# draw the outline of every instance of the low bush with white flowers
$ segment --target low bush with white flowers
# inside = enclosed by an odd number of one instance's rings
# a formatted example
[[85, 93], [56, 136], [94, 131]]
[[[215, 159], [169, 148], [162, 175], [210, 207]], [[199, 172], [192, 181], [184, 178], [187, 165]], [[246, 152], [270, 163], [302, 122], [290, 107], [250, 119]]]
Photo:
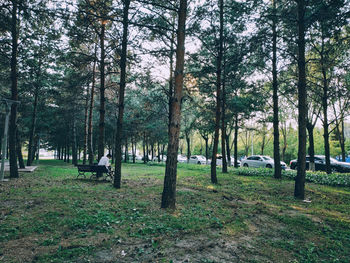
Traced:
[[[336, 173], [328, 174], [324, 172], [318, 171], [306, 171], [306, 181], [319, 184], [334, 186], [350, 186], [350, 173]], [[274, 169], [264, 168], [258, 168], [254, 169], [250, 168], [237, 168], [238, 175], [247, 176], [273, 177], [274, 173]], [[282, 170], [282, 176], [288, 178], [293, 179], [296, 177], [297, 171], [293, 170]]]

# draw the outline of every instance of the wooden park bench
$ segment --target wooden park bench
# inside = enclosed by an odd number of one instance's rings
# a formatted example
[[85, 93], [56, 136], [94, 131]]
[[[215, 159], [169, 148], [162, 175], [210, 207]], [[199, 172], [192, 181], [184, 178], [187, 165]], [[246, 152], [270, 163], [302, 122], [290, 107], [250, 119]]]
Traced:
[[106, 166], [102, 165], [77, 165], [78, 171], [77, 179], [80, 176], [84, 176], [82, 177], [86, 178], [86, 173], [90, 173], [91, 174], [90, 179], [99, 179], [98, 175], [102, 175], [103, 179], [107, 180], [108, 179], [109, 179], [113, 181], [114, 177], [114, 172], [108, 169]]

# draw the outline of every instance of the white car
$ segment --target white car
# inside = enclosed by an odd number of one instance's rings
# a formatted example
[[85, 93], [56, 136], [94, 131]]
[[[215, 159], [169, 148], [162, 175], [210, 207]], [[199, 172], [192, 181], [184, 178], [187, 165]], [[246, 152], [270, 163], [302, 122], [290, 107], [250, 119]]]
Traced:
[[189, 162], [189, 163], [194, 164], [209, 164], [209, 160], [207, 161], [205, 157], [202, 155], [194, 155], [190, 157]]
[[187, 162], [187, 158], [186, 155], [182, 155], [180, 153], [177, 157], [178, 162], [181, 163], [186, 163]]
[[139, 155], [135, 155], [135, 160], [142, 160], [143, 156]]
[[[160, 161], [164, 161], [165, 162], [167, 158], [166, 155], [161, 156], [163, 155], [160, 156]], [[158, 156], [153, 157], [153, 161], [152, 159], [153, 162], [158, 162]]]
[[[241, 160], [241, 167], [246, 167], [265, 168], [274, 168], [274, 160], [270, 157], [269, 156], [253, 155]], [[287, 168], [286, 163], [281, 161], [281, 168], [285, 170]]]
[[[231, 156], [231, 165], [234, 166], [234, 162], [235, 160], [234, 156]], [[239, 160], [237, 160], [238, 167], [239, 166], [241, 165], [241, 161]]]
[[[220, 154], [217, 158], [216, 163], [217, 165], [222, 166], [222, 157]], [[231, 156], [231, 166], [234, 166], [234, 158], [235, 157]], [[238, 166], [240, 166], [240, 162], [238, 159], [237, 163], [238, 161]]]

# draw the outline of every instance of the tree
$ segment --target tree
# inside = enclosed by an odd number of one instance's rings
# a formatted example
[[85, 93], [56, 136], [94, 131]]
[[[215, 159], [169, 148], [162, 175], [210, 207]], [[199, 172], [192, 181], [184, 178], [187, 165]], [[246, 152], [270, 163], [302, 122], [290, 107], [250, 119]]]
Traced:
[[307, 106], [306, 79], [306, 75], [305, 48], [305, 33], [306, 31], [305, 18], [306, 5], [305, 0], [297, 0], [297, 17], [298, 39], [298, 136], [299, 140], [298, 151], [298, 160], [297, 175], [295, 181], [295, 185], [294, 194], [295, 198], [301, 199], [305, 199], [305, 186], [306, 152], [306, 126]]
[[176, 197], [176, 187], [177, 165], [177, 157], [179, 141], [179, 137], [181, 122], [181, 106], [183, 83], [183, 78], [185, 47], [185, 32], [186, 22], [187, 4], [187, 0], [180, 0], [180, 5], [178, 11], [178, 23], [177, 36], [176, 59], [175, 75], [174, 96], [171, 107], [171, 114], [169, 126], [169, 132], [168, 155], [166, 163], [166, 167], [162, 197], [161, 207], [175, 209]]
[[273, 1], [272, 6], [272, 43], [272, 71], [273, 79], [272, 83], [273, 91], [273, 112], [274, 146], [274, 177], [281, 180], [282, 175], [281, 175], [280, 152], [280, 146], [279, 148], [280, 143], [279, 138], [279, 115], [278, 94], [278, 90], [277, 67], [277, 33], [276, 29], [277, 25], [277, 14], [276, 0], [271, 0]]
[[118, 109], [117, 130], [115, 139], [116, 141], [116, 159], [115, 168], [114, 187], [120, 188], [121, 184], [121, 164], [122, 156], [121, 149], [122, 145], [121, 144], [123, 123], [124, 105], [124, 98], [126, 82], [126, 71], [127, 53], [128, 35], [129, 17], [128, 19], [129, 12], [130, 0], [124, 0], [123, 17], [123, 28], [122, 47], [120, 67], [121, 72], [120, 75], [119, 98], [118, 105]]
[[[14, 101], [18, 101], [18, 75], [17, 66], [18, 60], [17, 62], [18, 52], [18, 19], [17, 15], [18, 9], [18, 0], [12, 0], [11, 21], [11, 37], [12, 41], [11, 64], [11, 99]], [[17, 129], [17, 103], [13, 103], [11, 109], [10, 121], [9, 136], [9, 143], [10, 165], [10, 178], [19, 178], [17, 163], [16, 139]]]

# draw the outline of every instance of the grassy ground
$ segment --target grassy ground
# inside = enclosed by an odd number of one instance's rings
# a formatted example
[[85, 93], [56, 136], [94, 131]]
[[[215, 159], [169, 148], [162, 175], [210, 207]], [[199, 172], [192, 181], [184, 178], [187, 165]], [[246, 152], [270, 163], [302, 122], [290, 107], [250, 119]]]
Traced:
[[272, 178], [246, 177], [236, 175], [232, 169], [228, 175], [218, 174], [219, 185], [210, 184], [209, 167], [183, 164], [179, 164], [177, 192], [177, 210], [172, 212], [159, 209], [164, 172], [164, 166], [160, 165], [127, 164], [123, 166], [122, 189], [116, 191], [109, 182], [84, 179], [76, 179], [76, 168], [58, 161], [40, 161], [40, 166], [34, 174], [21, 174], [21, 178], [0, 184], [0, 262], [349, 262], [350, 254], [350, 188], [331, 187], [312, 184], [306, 185], [306, 195], [311, 202], [298, 201], [293, 198], [294, 182], [290, 180], [277, 181]]

